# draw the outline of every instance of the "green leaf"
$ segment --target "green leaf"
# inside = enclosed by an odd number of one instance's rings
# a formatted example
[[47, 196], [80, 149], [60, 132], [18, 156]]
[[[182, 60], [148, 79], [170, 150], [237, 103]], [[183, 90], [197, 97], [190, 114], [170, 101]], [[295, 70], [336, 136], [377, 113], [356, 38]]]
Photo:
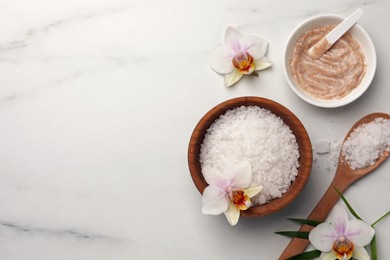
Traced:
[[294, 231], [278, 231], [280, 232], [275, 232], [275, 234], [277, 234], [293, 238], [297, 238], [308, 239], [309, 233], [310, 232]]
[[333, 186], [336, 191], [339, 195], [345, 204], [352, 215], [356, 218], [360, 220], [362, 220], [362, 219], [355, 211], [344, 196], [335, 186]]
[[251, 75], [255, 76], [256, 77], [260, 76], [259, 75], [257, 71], [253, 71]]
[[379, 222], [385, 218], [390, 215], [390, 211], [389, 211], [386, 213], [372, 224], [371, 226], [373, 227]]
[[302, 224], [311, 225], [309, 226], [314, 226], [314, 227], [322, 223], [321, 221], [312, 220], [304, 219], [292, 218], [288, 218], [289, 220]]
[[316, 258], [320, 256], [321, 255], [321, 251], [317, 250], [313, 250], [291, 257], [286, 260], [307, 260]]
[[374, 235], [372, 240], [370, 244], [371, 250], [371, 259], [373, 260], [377, 260], [377, 256], [376, 241], [376, 236]]

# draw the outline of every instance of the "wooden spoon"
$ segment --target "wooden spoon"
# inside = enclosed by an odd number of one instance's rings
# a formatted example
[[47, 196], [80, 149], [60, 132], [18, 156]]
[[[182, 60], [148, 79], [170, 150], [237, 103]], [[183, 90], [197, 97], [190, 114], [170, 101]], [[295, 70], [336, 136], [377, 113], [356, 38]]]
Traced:
[[[373, 171], [389, 157], [390, 152], [384, 152], [377, 160], [373, 166], [369, 166], [365, 168], [354, 170], [351, 169], [347, 163], [343, 159], [343, 157], [340, 152], [337, 170], [335, 176], [326, 192], [308, 217], [311, 220], [323, 221], [332, 209], [338, 200], [339, 196], [334, 187], [335, 187], [341, 192], [345, 191], [352, 183]], [[287, 259], [298, 254], [303, 253], [309, 242], [307, 239], [293, 238], [278, 259], [283, 260]], [[390, 119], [390, 115], [385, 113], [373, 113], [363, 117], [354, 124], [349, 131], [346, 136], [343, 143], [344, 143], [354, 129], [363, 124], [372, 122], [376, 118], [381, 118]], [[310, 232], [314, 227], [307, 225], [302, 225], [299, 231]]]

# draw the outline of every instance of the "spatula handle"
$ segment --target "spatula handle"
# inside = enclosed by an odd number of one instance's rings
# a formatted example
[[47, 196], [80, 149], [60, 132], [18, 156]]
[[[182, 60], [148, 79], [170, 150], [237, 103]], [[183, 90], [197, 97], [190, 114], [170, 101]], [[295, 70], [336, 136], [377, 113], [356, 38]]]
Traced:
[[[321, 199], [313, 210], [307, 218], [311, 220], [322, 221], [327, 217], [329, 213], [340, 197], [338, 193], [336, 192], [335, 187], [341, 192], [342, 192], [351, 184], [340, 175], [336, 174], [336, 175], [331, 184]], [[278, 259], [280, 260], [284, 260], [301, 253], [303, 253], [309, 243], [308, 239], [293, 238]], [[302, 225], [298, 231], [310, 232], [314, 227], [307, 225]]]
[[333, 44], [343, 35], [364, 15], [364, 13], [363, 9], [357, 9], [355, 12], [348, 17], [325, 36], [330, 44]]

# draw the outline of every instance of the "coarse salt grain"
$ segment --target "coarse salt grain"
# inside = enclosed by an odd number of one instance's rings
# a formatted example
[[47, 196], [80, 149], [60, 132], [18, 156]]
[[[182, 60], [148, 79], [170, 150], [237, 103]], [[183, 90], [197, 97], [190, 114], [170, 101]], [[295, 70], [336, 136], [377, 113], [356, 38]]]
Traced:
[[330, 142], [326, 140], [320, 140], [315, 143], [315, 149], [316, 153], [321, 154], [327, 153], [330, 152]]
[[313, 162], [317, 163], [317, 168], [324, 168], [325, 170], [333, 172], [336, 168], [337, 167], [340, 153], [341, 145], [340, 141], [336, 140], [332, 140], [322, 139], [323, 140], [316, 141], [314, 144], [316, 155], [313, 155]]
[[202, 170], [208, 167], [214, 168], [221, 171], [228, 165], [236, 164], [243, 161], [247, 161], [251, 164], [253, 173], [252, 180], [252, 185], [263, 185], [263, 190], [257, 195], [251, 199], [254, 205], [261, 205], [280, 197], [288, 190], [298, 173], [299, 161], [299, 151], [295, 136], [283, 120], [268, 110], [255, 106], [242, 106], [227, 111], [227, 112], [214, 121], [207, 131], [200, 150], [200, 161]]
[[390, 151], [390, 120], [381, 118], [376, 118], [373, 122], [361, 125], [354, 130], [348, 138], [343, 145], [342, 150], [342, 154], [345, 160], [353, 170], [360, 169], [370, 166], [374, 165], [377, 159], [386, 151]]

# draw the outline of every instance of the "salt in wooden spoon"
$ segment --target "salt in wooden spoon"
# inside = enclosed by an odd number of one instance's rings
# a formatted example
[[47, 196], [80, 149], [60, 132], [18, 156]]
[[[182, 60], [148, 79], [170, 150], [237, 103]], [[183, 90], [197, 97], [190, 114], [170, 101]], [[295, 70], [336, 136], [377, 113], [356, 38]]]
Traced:
[[[338, 200], [339, 196], [335, 189], [336, 188], [341, 192], [345, 191], [352, 183], [373, 171], [389, 157], [390, 152], [384, 152], [377, 160], [373, 166], [369, 166], [365, 168], [354, 170], [351, 169], [348, 164], [344, 161], [343, 157], [340, 153], [336, 174], [329, 187], [319, 202], [307, 218], [311, 220], [323, 221], [332, 209]], [[293, 238], [278, 259], [283, 260], [301, 253], [303, 253], [309, 242], [307, 239]], [[356, 122], [351, 128], [344, 139], [344, 143], [350, 135], [352, 131], [360, 125], [371, 122], [376, 118], [381, 118], [390, 119], [390, 115], [385, 113], [373, 113], [365, 116]], [[314, 228], [308, 225], [302, 225], [299, 231], [308, 232]]]

